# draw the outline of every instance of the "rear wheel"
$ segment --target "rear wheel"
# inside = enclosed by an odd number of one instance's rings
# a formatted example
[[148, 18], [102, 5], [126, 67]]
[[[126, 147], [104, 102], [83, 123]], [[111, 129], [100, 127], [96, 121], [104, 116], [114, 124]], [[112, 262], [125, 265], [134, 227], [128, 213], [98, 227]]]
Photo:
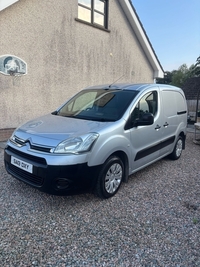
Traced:
[[179, 159], [182, 153], [183, 147], [183, 139], [180, 135], [176, 143], [173, 151], [169, 156], [171, 159], [175, 160]]
[[121, 184], [124, 177], [124, 165], [122, 161], [119, 157], [115, 156], [111, 156], [105, 163], [102, 168], [98, 176], [95, 193], [101, 198], [107, 198], [111, 197], [116, 194]]

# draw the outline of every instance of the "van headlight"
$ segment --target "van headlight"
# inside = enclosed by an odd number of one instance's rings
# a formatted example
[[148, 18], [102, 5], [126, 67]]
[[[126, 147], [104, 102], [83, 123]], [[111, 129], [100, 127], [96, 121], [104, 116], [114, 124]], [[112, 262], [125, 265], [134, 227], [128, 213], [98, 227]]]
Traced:
[[99, 135], [100, 134], [95, 133], [91, 133], [85, 136], [77, 137], [70, 138], [61, 142], [56, 148], [51, 150], [52, 153], [62, 153], [69, 154], [67, 153], [77, 154], [89, 151], [97, 139]]

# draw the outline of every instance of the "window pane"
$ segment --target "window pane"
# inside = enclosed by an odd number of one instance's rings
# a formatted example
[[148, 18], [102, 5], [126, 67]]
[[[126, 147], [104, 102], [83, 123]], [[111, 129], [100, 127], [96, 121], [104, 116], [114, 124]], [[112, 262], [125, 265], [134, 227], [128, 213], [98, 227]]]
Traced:
[[59, 114], [62, 116], [66, 116], [75, 115], [75, 113], [78, 113], [83, 110], [88, 108], [92, 108], [93, 104], [93, 103], [96, 99], [97, 92], [90, 91], [88, 92], [80, 92], [75, 96], [68, 102], [59, 110]]
[[104, 5], [105, 5], [104, 1], [96, 0], [94, 0], [94, 9], [102, 13], [104, 13]]
[[91, 0], [78, 0], [78, 3], [86, 6], [91, 8]]
[[94, 12], [94, 23], [96, 23], [100, 25], [104, 26], [104, 16], [96, 12]]
[[80, 6], [78, 8], [78, 18], [85, 21], [90, 22], [91, 22], [91, 10], [89, 10]]
[[153, 114], [155, 117], [155, 115], [157, 111], [157, 93], [156, 91], [154, 92], [149, 93], [143, 96], [133, 111], [131, 115], [132, 122], [135, 122], [136, 119], [140, 119], [143, 115], [145, 113], [149, 112]]
[[75, 100], [73, 107], [73, 111], [79, 111], [84, 110], [88, 108], [92, 108], [93, 104], [94, 101], [97, 93], [95, 92], [89, 92], [87, 93], [86, 93], [80, 96], [80, 97]]

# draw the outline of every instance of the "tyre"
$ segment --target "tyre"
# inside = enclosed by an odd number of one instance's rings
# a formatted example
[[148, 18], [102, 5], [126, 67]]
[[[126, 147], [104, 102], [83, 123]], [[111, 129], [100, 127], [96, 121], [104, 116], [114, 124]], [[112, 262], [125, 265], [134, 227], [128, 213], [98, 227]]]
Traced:
[[180, 135], [176, 143], [173, 151], [169, 156], [172, 160], [176, 160], [179, 159], [182, 153], [183, 147], [183, 139]]
[[119, 157], [115, 156], [111, 156], [105, 163], [99, 173], [97, 180], [95, 192], [98, 197], [103, 198], [108, 198], [114, 196], [118, 190], [121, 184], [124, 177], [124, 165], [122, 161]]

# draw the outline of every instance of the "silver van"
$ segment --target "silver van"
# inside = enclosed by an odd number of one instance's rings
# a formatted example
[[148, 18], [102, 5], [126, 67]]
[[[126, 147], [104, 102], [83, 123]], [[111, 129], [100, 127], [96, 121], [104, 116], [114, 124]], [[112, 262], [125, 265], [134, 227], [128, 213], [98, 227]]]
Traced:
[[7, 143], [4, 154], [5, 167], [8, 173], [20, 180], [42, 191], [52, 194], [65, 195], [84, 191], [89, 189], [101, 198], [108, 198], [113, 196], [118, 190], [122, 182], [128, 182], [128, 176], [154, 162], [168, 155], [175, 160], [179, 158], [185, 146], [187, 119], [187, 108], [184, 93], [180, 88], [166, 85], [154, 84], [114, 84], [95, 86], [85, 88], [70, 99], [58, 109], [51, 113], [28, 122], [16, 129]]

